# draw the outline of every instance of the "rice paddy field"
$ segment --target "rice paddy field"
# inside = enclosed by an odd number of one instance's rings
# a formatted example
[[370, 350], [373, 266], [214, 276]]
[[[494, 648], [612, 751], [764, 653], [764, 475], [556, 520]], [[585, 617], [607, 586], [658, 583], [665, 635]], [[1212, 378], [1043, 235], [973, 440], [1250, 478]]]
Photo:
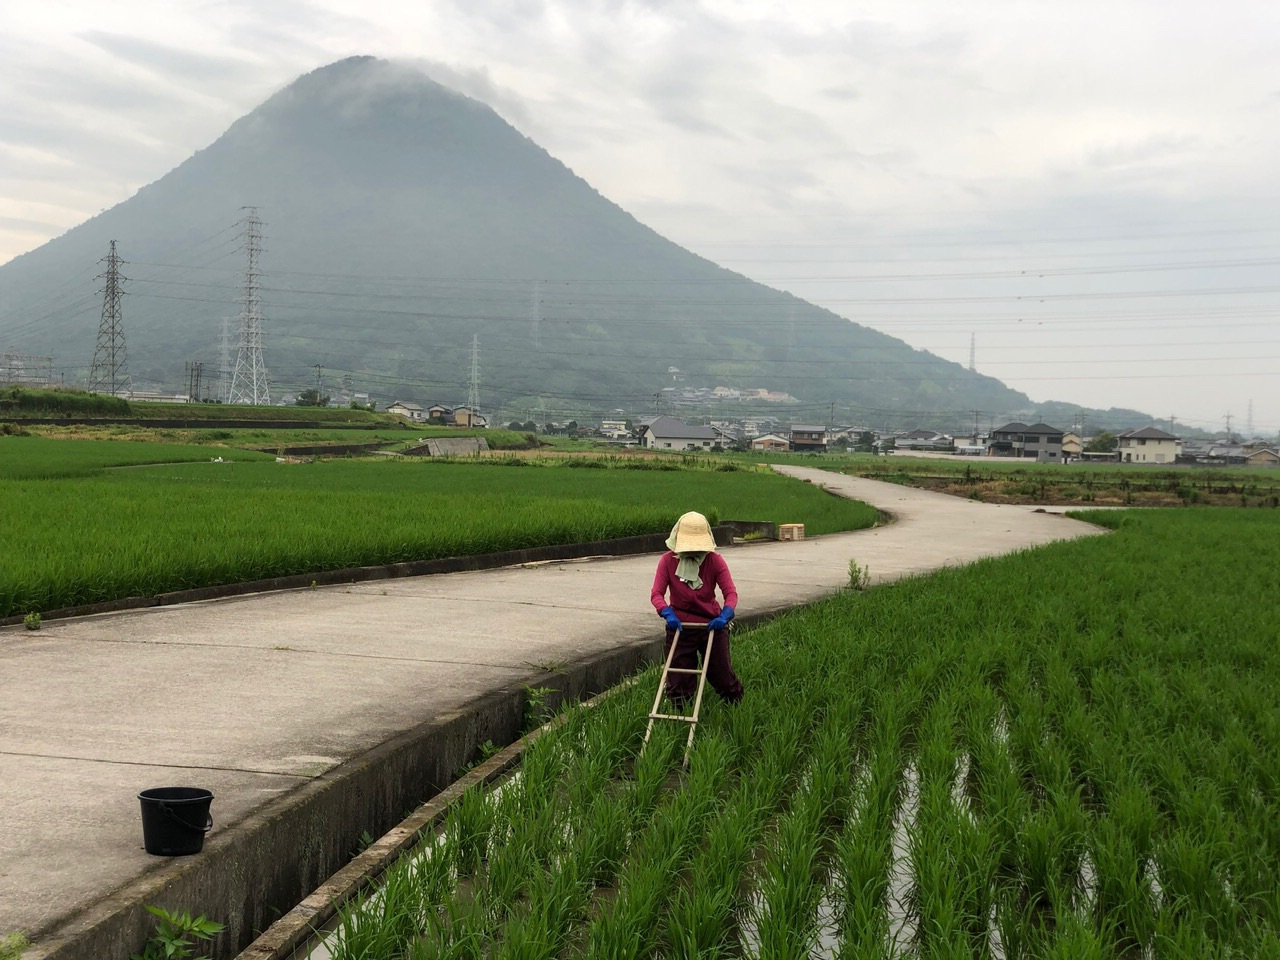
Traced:
[[377, 891], [347, 906], [326, 949], [341, 960], [508, 957], [1175, 958], [1280, 958], [1280, 654], [1269, 618], [1279, 600], [1280, 520], [1274, 512], [1190, 509], [1089, 514], [1115, 534], [1068, 542], [836, 598], [735, 635], [733, 660], [748, 692], [740, 706], [707, 705], [686, 773], [680, 770], [683, 726], [639, 752], [656, 669], [589, 710], [577, 706], [528, 748], [516, 776], [492, 789], [473, 788], [452, 808], [440, 835], [391, 868]]
[[[1086, 509], [1092, 506], [1219, 506], [1280, 507], [1280, 470], [1263, 467], [1229, 466], [1218, 467], [1100, 463], [1040, 464], [1014, 458], [953, 459], [945, 457], [879, 456], [858, 453], [804, 454], [758, 454], [762, 461], [806, 465], [987, 502], [1068, 505]], [[754, 457], [740, 454], [736, 456], [746, 463]]]
[[[680, 514], [694, 508], [713, 518], [804, 522], [813, 534], [873, 526], [879, 514], [867, 505], [833, 497], [812, 486], [762, 470], [707, 463], [584, 460], [533, 462], [518, 459], [456, 462], [425, 459], [335, 460], [285, 464], [263, 454], [154, 443], [96, 442], [0, 436], [0, 618], [125, 597], [316, 571], [665, 532]], [[213, 455], [235, 462], [209, 462]]]

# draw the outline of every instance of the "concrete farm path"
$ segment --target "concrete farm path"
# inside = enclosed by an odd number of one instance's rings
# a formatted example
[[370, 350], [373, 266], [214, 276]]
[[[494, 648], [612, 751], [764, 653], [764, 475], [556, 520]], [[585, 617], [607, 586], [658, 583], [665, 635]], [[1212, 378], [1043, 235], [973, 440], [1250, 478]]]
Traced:
[[[657, 636], [661, 625], [648, 604], [653, 555], [480, 571], [240, 597], [46, 623], [38, 632], [0, 628], [0, 934], [22, 930], [37, 944], [76, 935], [90, 908], [127, 891], [170, 862], [143, 852], [136, 792], [146, 787], [193, 782], [213, 790], [218, 831], [233, 827], [253, 812], [400, 734], [491, 692], [537, 676], [549, 666], [602, 654], [622, 643]], [[830, 595], [847, 584], [850, 558], [868, 567], [875, 583], [1098, 531], [1096, 527], [1025, 507], [988, 505], [896, 485], [796, 467], [777, 467], [780, 472], [872, 504], [895, 517], [888, 526], [791, 543], [764, 543], [726, 550], [745, 615], [780, 610]]]

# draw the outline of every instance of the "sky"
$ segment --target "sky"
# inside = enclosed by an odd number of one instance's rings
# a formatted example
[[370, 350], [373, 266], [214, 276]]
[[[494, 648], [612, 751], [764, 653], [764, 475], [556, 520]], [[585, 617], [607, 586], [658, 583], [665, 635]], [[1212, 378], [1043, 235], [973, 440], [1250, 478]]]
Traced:
[[370, 54], [415, 64], [437, 80], [484, 101], [608, 197], [658, 231], [703, 256], [956, 362], [968, 363], [1039, 400], [1134, 408], [1201, 429], [1275, 434], [1280, 428], [1280, 68], [1280, 6], [1273, 2], [1177, 0], [769, 2], [714, 0], [448, 0], [397, 3], [380, 0], [42, 0], [0, 0], [0, 263], [45, 242], [162, 176], [299, 74], [347, 56]]

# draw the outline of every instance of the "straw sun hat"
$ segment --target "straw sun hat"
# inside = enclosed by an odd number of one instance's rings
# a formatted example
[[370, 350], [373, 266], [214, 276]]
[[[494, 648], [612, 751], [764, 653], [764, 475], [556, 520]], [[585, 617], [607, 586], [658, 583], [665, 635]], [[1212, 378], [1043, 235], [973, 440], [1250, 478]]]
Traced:
[[679, 518], [666, 542], [667, 548], [676, 553], [707, 553], [716, 551], [716, 544], [708, 521], [702, 514], [695, 512], [687, 512]]

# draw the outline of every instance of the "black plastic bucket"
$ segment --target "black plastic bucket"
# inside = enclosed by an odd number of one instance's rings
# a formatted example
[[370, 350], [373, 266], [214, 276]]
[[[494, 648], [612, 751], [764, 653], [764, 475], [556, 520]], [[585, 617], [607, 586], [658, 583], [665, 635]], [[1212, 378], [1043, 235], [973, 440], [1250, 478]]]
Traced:
[[209, 790], [191, 787], [163, 787], [143, 790], [138, 795], [141, 805], [144, 846], [147, 853], [162, 856], [178, 856], [198, 853], [202, 850], [205, 834], [212, 829], [213, 821], [209, 812], [213, 794]]

